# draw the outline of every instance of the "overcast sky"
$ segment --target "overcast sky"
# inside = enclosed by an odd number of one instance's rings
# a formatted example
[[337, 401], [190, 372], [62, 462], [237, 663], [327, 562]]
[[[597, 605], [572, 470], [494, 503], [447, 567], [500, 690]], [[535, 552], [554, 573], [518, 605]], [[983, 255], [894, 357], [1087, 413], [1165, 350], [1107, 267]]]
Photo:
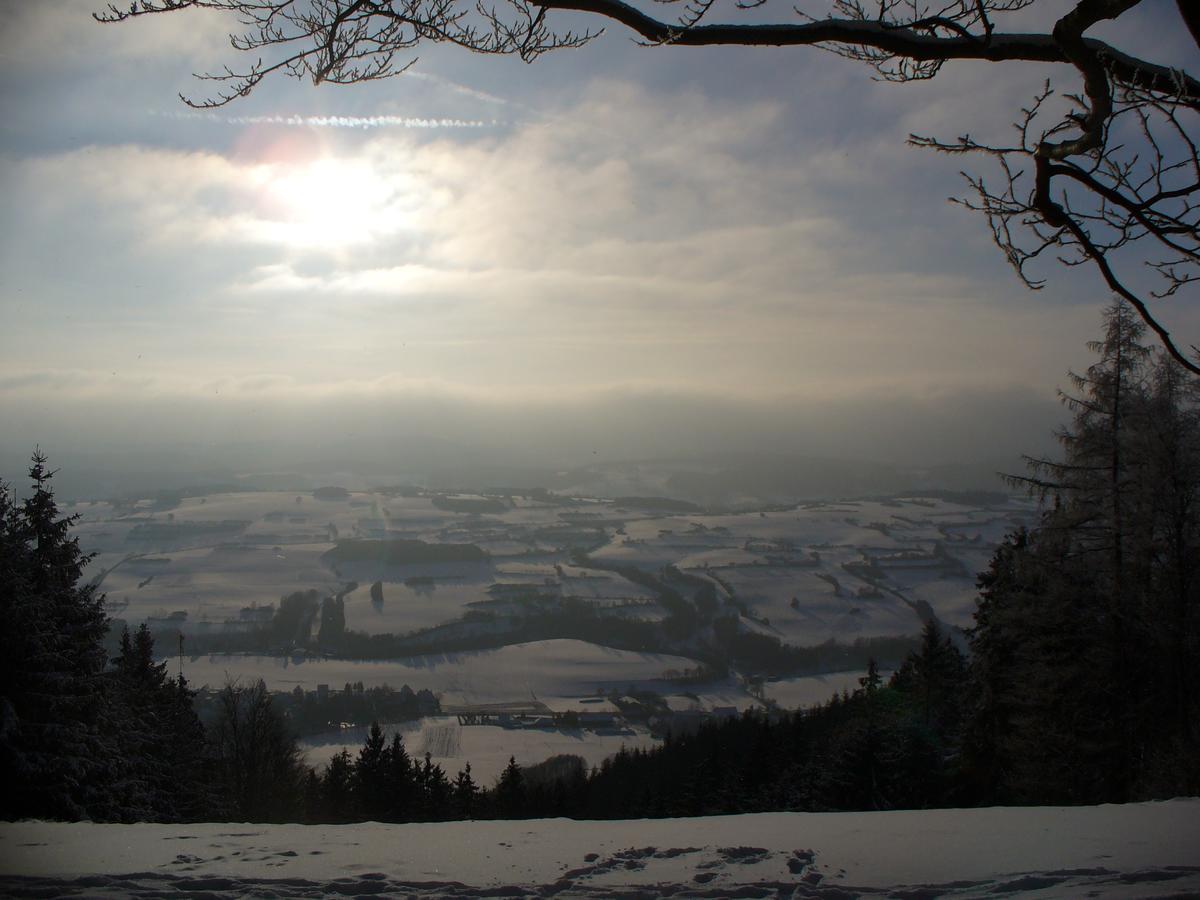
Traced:
[[[427, 47], [409, 75], [376, 84], [340, 87], [276, 80], [221, 111], [194, 113], [175, 95], [204, 93], [188, 76], [233, 60], [221, 17], [202, 13], [156, 16], [114, 27], [92, 23], [90, 0], [0, 1], [0, 420], [6, 468], [36, 442], [67, 454], [85, 447], [367, 442], [406, 436], [562, 461], [594, 449], [609, 457], [738, 448], [938, 462], [1044, 448], [1068, 367], [1083, 368], [1107, 296], [1093, 272], [1046, 266], [1047, 289], [1030, 293], [1007, 269], [981, 218], [949, 203], [965, 162], [906, 147], [907, 134], [999, 136], [1046, 77], [1075, 90], [1069, 71], [1051, 67], [955, 64], [926, 85], [873, 82], [868, 69], [814, 49], [643, 48], [617, 26], [591, 45], [528, 64]], [[1123, 42], [1183, 64], [1190, 49], [1168, 0], [1151, 0]], [[1166, 317], [1186, 344], [1200, 339], [1200, 316], [1183, 301]]]

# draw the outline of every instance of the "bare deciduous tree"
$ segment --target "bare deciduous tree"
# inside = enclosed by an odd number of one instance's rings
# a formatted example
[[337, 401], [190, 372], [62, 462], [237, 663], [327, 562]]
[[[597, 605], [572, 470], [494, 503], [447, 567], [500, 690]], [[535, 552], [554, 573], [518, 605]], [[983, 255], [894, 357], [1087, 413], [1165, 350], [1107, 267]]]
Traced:
[[[1056, 96], [1049, 83], [1015, 118], [1017, 139], [1009, 145], [911, 135], [911, 143], [949, 153], [988, 155], [999, 165], [997, 180], [964, 173], [970, 190], [957, 201], [986, 215], [995, 241], [1027, 286], [1042, 287], [1028, 269], [1033, 260], [1053, 255], [1069, 266], [1093, 264], [1110, 290], [1130, 303], [1172, 356], [1189, 371], [1200, 374], [1200, 348], [1181, 351], [1153, 310], [1153, 302], [1193, 290], [1200, 277], [1200, 162], [1197, 158], [1200, 81], [1184, 71], [1134, 56], [1087, 33], [1100, 24], [1127, 15], [1146, 0], [1080, 0], [1044, 33], [1004, 32], [996, 22], [1035, 3], [1028, 0], [832, 0], [828, 15], [819, 19], [793, 8], [786, 22], [736, 21], [736, 12], [763, 7], [767, 0], [729, 0], [735, 21], [717, 21], [719, 0], [656, 0], [674, 15], [658, 18], [622, 0], [507, 0], [499, 7], [486, 0], [134, 0], [128, 9], [112, 5], [96, 18], [108, 22], [189, 8], [208, 8], [234, 13], [243, 30], [230, 36], [234, 48], [256, 58], [245, 70], [228, 69], [199, 76], [216, 84], [215, 94], [190, 105], [216, 108], [248, 94], [266, 77], [278, 72], [319, 82], [348, 83], [393, 77], [412, 64], [406, 54], [422, 42], [445, 42], [485, 54], [514, 54], [529, 62], [551, 50], [581, 47], [604, 30], [557, 30], [552, 23], [556, 12], [587, 13], [623, 25], [649, 45], [816, 46], [870, 65], [882, 79], [902, 82], [934, 78], [947, 60], [1061, 64], [1070, 74], [1073, 93]], [[1177, 0], [1178, 14], [1200, 48], [1200, 2]], [[1158, 289], [1143, 287], [1138, 272], [1146, 266], [1158, 275]]]

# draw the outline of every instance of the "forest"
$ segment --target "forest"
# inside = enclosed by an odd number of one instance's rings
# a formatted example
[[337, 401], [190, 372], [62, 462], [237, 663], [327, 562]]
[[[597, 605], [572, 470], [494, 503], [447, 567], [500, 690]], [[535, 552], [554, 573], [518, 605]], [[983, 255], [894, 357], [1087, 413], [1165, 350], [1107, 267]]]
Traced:
[[122, 634], [110, 660], [103, 597], [80, 578], [87, 559], [57, 508], [46, 458], [36, 450], [30, 471], [32, 493], [19, 503], [8, 489], [0, 491], [0, 756], [2, 817], [108, 821], [411, 821], [548, 816], [627, 818], [784, 810], [863, 810], [1011, 804], [1091, 804], [1200, 794], [1200, 702], [1193, 684], [1200, 643], [1200, 399], [1194, 379], [1164, 352], [1146, 346], [1145, 326], [1127, 305], [1109, 307], [1091, 367], [1072, 378], [1059, 456], [1028, 459], [1028, 471], [1009, 480], [1044, 499], [1037, 525], [1009, 534], [979, 578], [975, 625], [958, 636], [927, 620], [919, 645], [885, 683], [871, 658], [856, 690], [796, 713], [760, 711], [669, 739], [651, 751], [623, 752], [589, 772], [580, 758], [562, 756], [523, 770], [514, 760], [493, 786], [475, 784], [469, 766], [451, 776], [429, 758], [413, 759], [399, 734], [387, 735], [377, 724], [355, 757], [344, 751], [319, 771], [305, 765], [290, 725], [262, 682], [226, 686], [211, 724], [200, 724], [186, 680], [169, 677], [146, 627]]

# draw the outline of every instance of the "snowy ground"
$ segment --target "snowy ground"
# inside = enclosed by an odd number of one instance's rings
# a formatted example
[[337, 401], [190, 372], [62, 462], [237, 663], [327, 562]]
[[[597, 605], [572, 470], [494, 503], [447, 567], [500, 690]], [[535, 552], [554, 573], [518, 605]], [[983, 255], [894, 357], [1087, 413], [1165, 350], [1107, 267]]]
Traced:
[[29, 822], [0, 824], [0, 894], [11, 896], [161, 897], [168, 896], [238, 897], [393, 896], [416, 897], [778, 897], [810, 898], [897, 897], [1197, 897], [1200, 887], [1200, 799], [1121, 806], [908, 811], [884, 813], [768, 814], [690, 819], [605, 822], [546, 820], [408, 825], [272, 826], [238, 824], [160, 825], [106, 825]]

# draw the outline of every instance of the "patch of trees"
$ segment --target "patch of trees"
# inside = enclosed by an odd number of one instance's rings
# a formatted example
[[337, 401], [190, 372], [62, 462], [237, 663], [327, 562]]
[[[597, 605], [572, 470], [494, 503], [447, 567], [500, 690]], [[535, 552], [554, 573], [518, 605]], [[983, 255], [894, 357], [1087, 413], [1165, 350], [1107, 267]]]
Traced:
[[918, 642], [910, 636], [858, 638], [850, 644], [830, 640], [818, 645], [803, 647], [786, 644], [774, 636], [742, 630], [737, 616], [727, 616], [713, 621], [714, 641], [728, 663], [744, 674], [771, 677], [795, 675], [808, 675], [866, 667], [870, 659], [875, 659], [887, 669], [899, 664]]
[[627, 496], [614, 498], [612, 502], [614, 506], [647, 510], [655, 512], [686, 513], [703, 511], [701, 507], [691, 502], [672, 498], [655, 496]]
[[[523, 769], [513, 759], [492, 789], [477, 789], [470, 795], [469, 814], [464, 800], [444, 791], [445, 776], [427, 758], [423, 766], [400, 763], [409, 780], [399, 792], [382, 780], [371, 791], [356, 795], [354, 786], [362, 771], [389, 770], [372, 760], [407, 759], [399, 734], [388, 745], [376, 725], [356, 761], [346, 754], [315, 776], [325, 806], [309, 810], [315, 821], [348, 821], [347, 816], [395, 821], [563, 816], [588, 819], [705, 815], [776, 810], [878, 809], [944, 805], [961, 799], [956, 779], [957, 731], [964, 709], [964, 659], [933, 623], [926, 628], [921, 645], [885, 686], [872, 660], [857, 692], [835, 697], [823, 706], [789, 715], [751, 713], [739, 718], [706, 724], [691, 734], [668, 737], [662, 746], [651, 750], [623, 751], [589, 772], [581, 758], [566, 755]], [[383, 801], [388, 795], [407, 798], [402, 802]]]
[[272, 646], [306, 646], [311, 636], [312, 627], [322, 603], [321, 595], [315, 588], [303, 591], [297, 591], [282, 598], [271, 622], [267, 635]]
[[342, 643], [346, 629], [345, 605], [343, 595], [327, 596], [322, 600], [320, 626], [318, 637], [318, 645], [322, 648], [328, 650], [336, 650]]
[[320, 772], [309, 770], [304, 797], [306, 822], [348, 822], [357, 821], [408, 822], [531, 817], [540, 814], [566, 815], [577, 806], [576, 797], [587, 784], [587, 767], [579, 756], [561, 755], [524, 769], [512, 758], [492, 786], [478, 785], [468, 763], [451, 778], [427, 753], [422, 760], [411, 757], [398, 731], [389, 738], [376, 723], [362, 746], [354, 756], [347, 749], [337, 753]]
[[503, 513], [509, 510], [509, 506], [499, 499], [492, 497], [459, 497], [443, 495], [434, 495], [431, 501], [434, 507], [444, 511], [473, 514], [494, 513]]
[[93, 585], [81, 583], [82, 570], [88, 559], [69, 532], [75, 518], [59, 516], [44, 455], [37, 451], [31, 464], [32, 495], [19, 504], [0, 483], [0, 816], [129, 821], [145, 819], [172, 820], [192, 818], [208, 807], [206, 781], [211, 765], [186, 682], [167, 678], [164, 666], [153, 662], [153, 642], [145, 625], [132, 635], [125, 630], [111, 667], [103, 642], [108, 628], [102, 598]]
[[[363, 746], [353, 758], [346, 749], [334, 756], [321, 773], [309, 769], [304, 795], [305, 817], [308, 821], [341, 822], [368, 820], [388, 822], [428, 821], [473, 818], [491, 798], [475, 783], [468, 763], [451, 781], [441, 767], [433, 763], [428, 753], [422, 762], [411, 758], [398, 731], [388, 740], [378, 724], [374, 724]], [[515, 793], [511, 775], [507, 784], [509, 794]], [[520, 770], [513, 761], [518, 787]]]
[[574, 639], [585, 640], [618, 649], [642, 652], [671, 652], [675, 645], [664, 638], [656, 623], [623, 617], [601, 615], [591, 605], [578, 601], [567, 600], [553, 607], [531, 607], [519, 616], [505, 617], [496, 616], [486, 617], [484, 611], [472, 611], [464, 621], [469, 625], [477, 623], [489, 626], [481, 629], [464, 629], [457, 625], [441, 626], [426, 633], [404, 636], [389, 634], [368, 634], [348, 630], [343, 639], [339, 655], [344, 658], [367, 659], [497, 648], [515, 643], [554, 639]]
[[312, 493], [313, 497], [318, 500], [335, 501], [348, 499], [350, 495], [349, 491], [344, 488], [336, 486], [326, 486], [315, 489]]
[[[958, 653], [936, 630], [926, 632], [927, 646], [910, 658], [914, 661], [907, 682], [895, 675], [889, 685], [882, 685], [872, 663], [855, 694], [839, 696], [812, 710], [781, 715], [750, 713], [740, 718], [706, 723], [693, 733], [669, 738], [658, 749], [623, 751], [567, 790], [567, 815], [591, 818], [612, 818], [726, 814], [778, 810], [890, 809], [948, 805], [958, 801], [953, 775], [954, 743], [949, 733], [938, 728], [940, 721], [953, 719], [961, 705], [961, 680], [942, 680], [954, 665], [929, 665], [926, 650], [932, 646], [934, 659], [945, 656], [962, 662]], [[544, 808], [555, 803], [548, 791], [534, 800]], [[928, 680], [938, 679], [928, 694], [939, 702], [925, 705]]]
[[964, 747], [984, 792], [998, 802], [1084, 802], [1193, 794], [1200, 790], [1200, 696], [1194, 687], [1200, 648], [1200, 385], [1169, 358], [1142, 345], [1146, 327], [1129, 307], [1117, 304], [1107, 311], [1103, 338], [1089, 345], [1099, 358], [1083, 375], [1073, 375], [1074, 394], [1063, 396], [1074, 422], [1060, 433], [1061, 459], [1030, 459], [1030, 475], [1013, 480], [1037, 490], [1052, 502], [1036, 528], [1009, 536], [981, 577], [976, 624], [970, 634], [974, 714]]
[[688, 639], [705, 621], [696, 606], [665, 579], [672, 577], [691, 587], [706, 586], [702, 579], [691, 576], [683, 576], [674, 566], [668, 566], [664, 571], [665, 578], [661, 578], [636, 566], [622, 565], [594, 559], [585, 550], [577, 550], [572, 553], [572, 562], [581, 567], [610, 571], [633, 583], [646, 588], [655, 594], [657, 602], [669, 613], [661, 626], [662, 631], [672, 640]]
[[481, 562], [490, 558], [486, 552], [475, 544], [431, 544], [420, 540], [408, 539], [368, 540], [362, 539], [341, 540], [323, 557], [334, 565], [349, 562], [368, 562], [396, 565], [427, 563]]
[[396, 690], [387, 685], [365, 688], [362, 682], [345, 685], [344, 690], [324, 693], [305, 691], [298, 687], [290, 694], [276, 696], [275, 701], [291, 726], [291, 730], [299, 736], [311, 735], [338, 729], [342, 724], [367, 725], [374, 721], [395, 722], [410, 721], [441, 714], [440, 701], [427, 689], [414, 690], [406, 684]]
[[219, 714], [209, 730], [210, 744], [215, 760], [215, 801], [209, 813], [225, 820], [271, 822], [295, 821], [303, 811], [300, 801], [306, 774], [302, 753], [264, 682], [260, 680], [248, 686], [228, 685], [219, 695]]

